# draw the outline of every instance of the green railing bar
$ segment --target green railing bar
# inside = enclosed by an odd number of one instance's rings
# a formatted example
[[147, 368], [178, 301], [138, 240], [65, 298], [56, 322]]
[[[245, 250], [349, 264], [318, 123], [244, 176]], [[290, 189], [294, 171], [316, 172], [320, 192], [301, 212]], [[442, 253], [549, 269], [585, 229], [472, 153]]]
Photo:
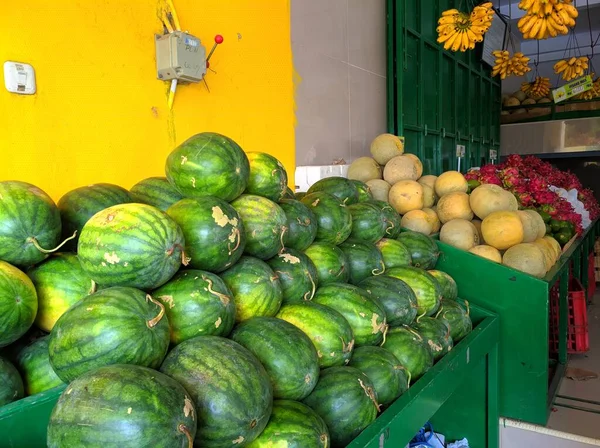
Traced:
[[559, 394], [555, 397], [558, 398], [565, 399], [573, 401], [577, 401], [586, 403], [593, 404], [600, 406], [600, 401], [597, 401], [574, 397]]

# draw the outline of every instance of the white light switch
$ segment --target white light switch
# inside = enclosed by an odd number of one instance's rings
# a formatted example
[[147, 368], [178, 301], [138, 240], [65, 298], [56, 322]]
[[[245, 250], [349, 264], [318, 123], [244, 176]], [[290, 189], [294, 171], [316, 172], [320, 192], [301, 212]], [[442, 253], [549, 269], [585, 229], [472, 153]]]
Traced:
[[24, 94], [34, 94], [36, 90], [35, 72], [32, 66], [28, 64], [8, 61], [4, 63], [4, 76], [6, 89], [11, 93]]

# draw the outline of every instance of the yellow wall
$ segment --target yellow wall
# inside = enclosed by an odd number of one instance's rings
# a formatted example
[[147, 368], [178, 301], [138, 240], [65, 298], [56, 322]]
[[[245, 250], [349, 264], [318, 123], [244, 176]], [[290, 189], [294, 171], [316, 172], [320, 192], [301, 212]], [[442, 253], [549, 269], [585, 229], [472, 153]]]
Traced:
[[168, 83], [156, 80], [154, 34], [162, 32], [158, 12], [162, 5], [161, 0], [31, 0], [23, 7], [11, 1], [2, 6], [2, 32], [0, 36], [0, 62], [11, 60], [33, 64], [37, 78], [37, 94], [33, 96], [11, 94], [0, 84], [0, 180], [17, 179], [31, 182], [41, 187], [57, 200], [65, 192], [77, 186], [98, 182], [116, 183], [128, 188], [142, 178], [164, 174], [164, 159], [173, 147], [195, 133], [206, 131], [220, 132], [233, 138], [247, 151], [264, 151], [275, 155], [284, 163], [293, 182], [295, 148], [294, 142], [293, 79], [289, 0], [173, 0], [182, 28], [199, 37], [209, 51], [215, 34], [222, 34], [225, 40], [211, 60], [211, 66], [217, 73], [208, 72], [209, 93], [203, 83], [179, 87], [172, 113], [167, 106]]

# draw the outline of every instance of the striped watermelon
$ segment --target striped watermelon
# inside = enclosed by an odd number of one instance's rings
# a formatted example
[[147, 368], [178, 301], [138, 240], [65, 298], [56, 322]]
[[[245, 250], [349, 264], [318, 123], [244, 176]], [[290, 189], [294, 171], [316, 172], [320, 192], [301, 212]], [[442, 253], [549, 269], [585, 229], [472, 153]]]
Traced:
[[0, 358], [0, 407], [12, 402], [18, 400], [24, 396], [24, 389], [22, 380], [16, 368], [7, 360], [1, 357]]
[[385, 238], [379, 241], [376, 245], [382, 254], [386, 269], [403, 266], [410, 266], [412, 263], [412, 259], [411, 254], [407, 247], [399, 241], [391, 239]]
[[458, 288], [456, 283], [454, 279], [448, 274], [442, 271], [436, 270], [429, 270], [428, 272], [435, 277], [439, 284], [442, 292], [443, 299], [454, 300], [458, 297]]
[[236, 321], [241, 322], [256, 316], [267, 316], [271, 317], [276, 315], [282, 303], [283, 297], [282, 287], [278, 277], [266, 263], [256, 258], [243, 256], [237, 264], [219, 275], [233, 294], [236, 308]]
[[401, 217], [395, 209], [388, 203], [383, 201], [373, 200], [372, 204], [376, 205], [381, 211], [383, 215], [384, 219], [386, 223], [386, 238], [396, 239], [401, 232]]
[[408, 378], [404, 368], [393, 354], [384, 348], [378, 347], [365, 346], [356, 348], [354, 352], [349, 366], [354, 367], [361, 371], [370, 379], [373, 384], [378, 400], [381, 405], [386, 406], [390, 404], [394, 401], [408, 389]]
[[384, 275], [367, 278], [358, 285], [377, 302], [385, 312], [387, 318], [387, 322], [390, 327], [394, 327], [402, 325], [409, 325], [413, 322], [417, 315], [417, 299], [413, 290], [403, 281], [396, 278]]
[[182, 229], [186, 245], [185, 252], [190, 259], [188, 264], [191, 268], [210, 271], [218, 273], [226, 269], [239, 260], [246, 246], [246, 236], [244, 226], [239, 214], [231, 205], [224, 201], [215, 197], [207, 196], [201, 198], [191, 199], [184, 199], [176, 203], [167, 210], [167, 215], [171, 217]]
[[407, 247], [411, 254], [413, 265], [426, 270], [435, 268], [439, 255], [439, 250], [434, 240], [427, 236], [416, 232], [408, 231], [400, 234], [396, 239]]
[[412, 324], [412, 329], [418, 333], [428, 345], [434, 357], [434, 361], [438, 361], [453, 348], [453, 342], [448, 328], [444, 322], [430, 317], [422, 317]]
[[323, 191], [308, 194], [300, 201], [310, 208], [317, 218], [318, 229], [315, 241], [318, 241], [338, 245], [344, 242], [350, 235], [352, 228], [352, 217], [347, 207], [336, 197]]
[[209, 272], [197, 270], [181, 270], [169, 282], [153, 292], [153, 296], [164, 305], [170, 328], [170, 339], [173, 344], [178, 344], [188, 339], [201, 335], [208, 335], [227, 336], [231, 331], [235, 322], [235, 305], [232, 293], [220, 277]]
[[37, 294], [34, 286], [30, 279], [20, 270], [6, 262], [0, 260], [0, 347], [8, 345], [15, 341], [25, 334], [34, 322], [38, 308], [38, 303]]
[[302, 330], [311, 340], [316, 347], [320, 366], [322, 368], [347, 364], [351, 357], [354, 344], [354, 338], [351, 326], [341, 314], [329, 307], [310, 302], [305, 302], [294, 304], [284, 305], [279, 312], [276, 317], [285, 320]]
[[366, 292], [355, 286], [344, 284], [330, 284], [319, 288], [316, 293], [313, 302], [322, 305], [327, 306], [341, 314], [348, 322], [352, 329], [356, 346], [367, 345], [377, 345], [381, 343], [387, 328], [385, 312], [382, 309], [375, 301], [370, 298]]
[[26, 395], [34, 395], [64, 384], [62, 380], [55, 373], [50, 363], [49, 356], [49, 335], [35, 341], [23, 349], [17, 356], [16, 365], [22, 376]]
[[250, 444], [247, 448], [272, 448], [277, 447], [300, 448], [330, 448], [330, 442], [329, 431], [322, 418], [307, 406], [296, 401], [286, 400], [276, 400], [273, 404], [273, 410], [269, 422], [261, 435]]
[[288, 186], [287, 188], [286, 186], [286, 191], [283, 197], [283, 199], [296, 199], [295, 196], [294, 191]]
[[365, 202], [372, 201], [373, 197], [369, 186], [365, 183], [361, 181], [353, 179], [351, 181], [357, 190], [358, 196], [358, 202]]
[[54, 202], [44, 191], [33, 185], [24, 182], [14, 181], [2, 181], [0, 187], [0, 259], [16, 266], [29, 266], [44, 260], [47, 256], [47, 250], [53, 249], [59, 244], [61, 235], [61, 222], [60, 213]]
[[190, 394], [197, 408], [199, 425], [195, 441], [198, 446], [215, 447], [245, 446], [257, 438], [267, 424], [272, 410], [273, 394], [272, 387], [268, 374], [258, 360], [246, 349], [234, 341], [215, 336], [200, 336], [184, 342], [176, 347], [169, 353], [160, 369], [183, 385]]
[[358, 191], [352, 181], [342, 177], [328, 177], [319, 180], [310, 187], [307, 192], [308, 195], [318, 192], [324, 192], [334, 196], [344, 205], [350, 205], [358, 202]]
[[436, 279], [426, 271], [413, 267], [397, 267], [391, 269], [386, 272], [387, 275], [402, 280], [412, 289], [416, 296], [417, 300], [418, 308], [417, 312], [419, 316], [424, 315], [431, 316], [435, 314], [439, 308], [442, 295], [440, 287]]
[[350, 236], [351, 239], [375, 243], [382, 239], [385, 235], [387, 224], [381, 211], [377, 206], [369, 202], [362, 202], [349, 206], [348, 208], [352, 216], [352, 230]]
[[311, 260], [317, 269], [318, 285], [325, 285], [331, 283], [346, 283], [350, 277], [350, 269], [349, 262], [343, 251], [336, 246], [331, 244], [316, 242], [304, 251]]
[[307, 193], [305, 192], [297, 192], [293, 194], [296, 200], [300, 201], [305, 197]]
[[242, 195], [234, 201], [231, 204], [239, 214], [243, 222], [246, 236], [246, 244], [244, 252], [249, 255], [259, 258], [263, 260], [267, 260], [271, 258], [284, 248], [284, 239], [287, 228], [286, 226], [287, 220], [285, 213], [276, 203], [264, 197], [253, 195]]
[[287, 192], [288, 177], [285, 168], [278, 159], [268, 154], [260, 152], [248, 152], [247, 155], [249, 161], [250, 171], [248, 180], [248, 184], [245, 191], [246, 194], [262, 196], [272, 201], [277, 202], [284, 198]]
[[468, 302], [466, 305], [466, 309], [456, 301], [450, 300], [443, 300], [438, 314], [436, 318], [441, 320], [448, 325], [450, 331], [450, 335], [454, 342], [457, 343], [472, 331], [473, 325], [469, 315]]
[[132, 365], [113, 365], [100, 368], [84, 375], [72, 382], [62, 394], [54, 408], [50, 417], [47, 442], [49, 448], [71, 447], [104, 448], [109, 446], [122, 448], [155, 447], [192, 447], [198, 420], [191, 397], [179, 383], [159, 372], [143, 367]]
[[184, 197], [214, 196], [229, 202], [238, 197], [247, 188], [250, 168], [247, 156], [237, 143], [225, 136], [215, 133], [206, 132], [195, 135], [190, 138], [173, 150], [167, 158], [165, 170], [167, 179]]
[[27, 274], [32, 281], [37, 291], [38, 301], [38, 310], [35, 323], [39, 328], [47, 332], [51, 331], [58, 318], [73, 304], [96, 291], [96, 284], [82, 268], [78, 258], [75, 254], [64, 253], [52, 255], [49, 259], [27, 271]]
[[313, 409], [323, 419], [330, 431], [332, 446], [346, 446], [368, 426], [376, 419], [379, 407], [374, 386], [370, 379], [358, 369], [351, 367], [332, 367], [321, 372], [321, 376], [314, 390], [303, 402]]
[[374, 244], [355, 240], [349, 240], [339, 246], [346, 256], [349, 263], [349, 269], [350, 273], [349, 280], [350, 283], [356, 285], [365, 279], [371, 276], [382, 275], [385, 271], [385, 267], [382, 255], [378, 248]]
[[264, 365], [273, 385], [273, 397], [281, 399], [300, 400], [306, 397], [312, 391], [318, 380], [319, 374], [319, 365], [317, 351], [308, 336], [295, 326], [283, 320], [271, 317], [254, 317], [236, 326], [230, 338], [247, 349]]
[[394, 328], [389, 331], [382, 347], [388, 350], [398, 359], [400, 363], [408, 372], [410, 382], [413, 383], [426, 373], [433, 365], [434, 359], [429, 347], [420, 335], [408, 327], [403, 326]]
[[99, 291], [78, 302], [63, 314], [56, 323], [50, 336], [49, 347], [50, 362], [54, 370], [61, 380], [69, 382], [88, 371], [110, 364], [134, 364], [155, 368], [159, 366], [166, 354], [169, 342], [169, 326], [163, 305], [142, 291], [126, 287], [114, 287]]
[[184, 198], [168, 181], [166, 177], [150, 177], [139, 182], [130, 189], [130, 194], [136, 202], [153, 206], [165, 212], [170, 206]]
[[315, 266], [309, 257], [303, 253], [292, 249], [285, 249], [267, 262], [278, 277], [282, 286], [283, 296], [283, 303], [292, 303], [310, 300], [312, 299], [318, 285], [318, 274]]
[[78, 250], [79, 259], [84, 270], [97, 283], [104, 286], [128, 286], [144, 289], [154, 289], [167, 282], [177, 271], [181, 265], [185, 243], [183, 233], [177, 224], [163, 212], [151, 206], [140, 204], [123, 204], [107, 208], [93, 216], [85, 225], [79, 241]]
[[317, 219], [313, 212], [305, 205], [299, 201], [292, 199], [283, 199], [279, 204], [286, 215], [287, 221], [286, 226], [288, 230], [285, 235], [285, 247], [303, 251], [309, 247], [313, 243], [317, 233]]

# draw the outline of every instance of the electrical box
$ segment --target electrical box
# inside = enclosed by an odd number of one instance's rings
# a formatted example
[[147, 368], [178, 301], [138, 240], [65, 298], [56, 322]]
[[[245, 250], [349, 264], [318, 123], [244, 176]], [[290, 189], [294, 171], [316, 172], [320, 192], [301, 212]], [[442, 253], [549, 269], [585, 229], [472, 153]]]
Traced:
[[182, 82], [200, 82], [206, 73], [206, 49], [201, 43], [200, 39], [187, 33], [179, 31], [163, 35], [156, 35], [156, 51], [157, 73], [158, 79], [165, 81], [175, 79]]
[[36, 92], [36, 86], [35, 73], [33, 67], [28, 64], [17, 62], [8, 61], [4, 63], [4, 72], [5, 86], [8, 91], [12, 93], [32, 95]]

